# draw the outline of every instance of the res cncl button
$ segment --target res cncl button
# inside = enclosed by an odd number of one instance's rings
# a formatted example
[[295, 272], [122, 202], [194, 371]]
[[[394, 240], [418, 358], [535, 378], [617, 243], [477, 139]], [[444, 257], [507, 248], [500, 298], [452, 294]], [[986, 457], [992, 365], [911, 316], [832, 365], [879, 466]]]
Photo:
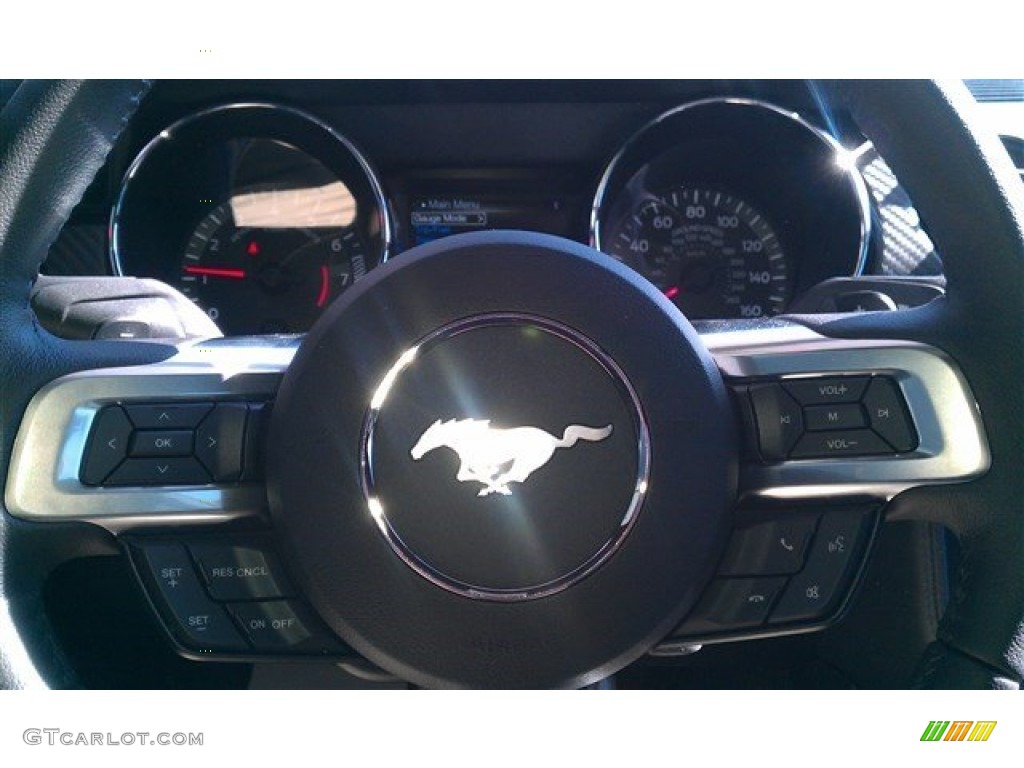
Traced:
[[272, 553], [254, 545], [245, 545], [210, 543], [192, 543], [190, 548], [199, 565], [210, 595], [217, 600], [239, 600], [277, 598], [292, 595], [292, 590], [280, 564]]

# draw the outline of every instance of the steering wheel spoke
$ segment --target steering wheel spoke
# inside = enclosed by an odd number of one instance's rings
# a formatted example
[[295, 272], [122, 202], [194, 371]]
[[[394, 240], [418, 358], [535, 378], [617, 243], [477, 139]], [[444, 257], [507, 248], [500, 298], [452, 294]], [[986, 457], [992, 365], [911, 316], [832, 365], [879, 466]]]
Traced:
[[30, 402], [15, 442], [6, 491], [7, 510], [16, 517], [43, 522], [91, 521], [115, 532], [142, 527], [209, 524], [263, 515], [267, 509], [260, 456], [269, 405], [298, 342], [288, 338], [252, 341], [220, 340], [184, 345], [168, 360], [148, 365], [86, 370], [64, 376], [43, 387]]
[[293, 337], [270, 337], [245, 340], [216, 340], [182, 346], [174, 357], [152, 365], [88, 370], [61, 377], [43, 388], [30, 403], [16, 441], [7, 488], [7, 508], [13, 516], [36, 522], [89, 522], [119, 534], [135, 571], [173, 645], [186, 657], [207, 661], [244, 661], [307, 658], [351, 659], [355, 654], [326, 630], [292, 584], [268, 528], [262, 456], [272, 399], [299, 341]]
[[747, 323], [705, 323], [698, 326], [732, 393], [742, 434], [737, 511], [732, 535], [713, 577], [694, 610], [677, 629], [651, 652], [657, 656], [684, 655], [705, 644], [817, 631], [839, 620], [850, 603], [887, 502], [901, 492], [919, 486], [964, 482], [986, 473], [990, 463], [988, 445], [974, 398], [961, 372], [948, 356], [929, 345], [899, 340], [838, 340], [825, 337], [801, 325], [782, 321]]

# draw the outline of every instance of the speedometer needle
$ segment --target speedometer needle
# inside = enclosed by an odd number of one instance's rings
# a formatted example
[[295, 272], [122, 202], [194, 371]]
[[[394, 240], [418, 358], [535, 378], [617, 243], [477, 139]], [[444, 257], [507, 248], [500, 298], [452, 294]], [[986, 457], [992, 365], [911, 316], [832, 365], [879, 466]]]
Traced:
[[247, 273], [241, 269], [225, 268], [205, 267], [193, 266], [189, 265], [184, 267], [183, 271], [187, 274], [233, 279], [244, 279]]

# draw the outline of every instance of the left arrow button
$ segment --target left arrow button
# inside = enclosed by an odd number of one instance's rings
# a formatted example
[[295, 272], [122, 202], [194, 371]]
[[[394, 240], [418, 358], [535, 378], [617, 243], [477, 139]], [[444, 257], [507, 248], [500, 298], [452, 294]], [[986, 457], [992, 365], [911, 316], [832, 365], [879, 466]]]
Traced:
[[80, 471], [80, 480], [87, 485], [100, 485], [117, 467], [124, 460], [129, 438], [132, 431], [132, 424], [120, 406], [108, 406], [99, 412], [95, 419]]

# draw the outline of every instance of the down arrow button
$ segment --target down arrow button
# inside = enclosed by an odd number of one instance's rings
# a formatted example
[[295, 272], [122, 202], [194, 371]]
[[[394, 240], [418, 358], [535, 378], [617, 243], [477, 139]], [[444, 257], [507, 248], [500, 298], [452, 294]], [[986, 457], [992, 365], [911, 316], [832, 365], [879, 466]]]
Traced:
[[219, 403], [197, 428], [195, 447], [195, 455], [210, 472], [215, 482], [234, 482], [240, 479], [242, 468], [242, 457], [247, 410], [245, 403]]

